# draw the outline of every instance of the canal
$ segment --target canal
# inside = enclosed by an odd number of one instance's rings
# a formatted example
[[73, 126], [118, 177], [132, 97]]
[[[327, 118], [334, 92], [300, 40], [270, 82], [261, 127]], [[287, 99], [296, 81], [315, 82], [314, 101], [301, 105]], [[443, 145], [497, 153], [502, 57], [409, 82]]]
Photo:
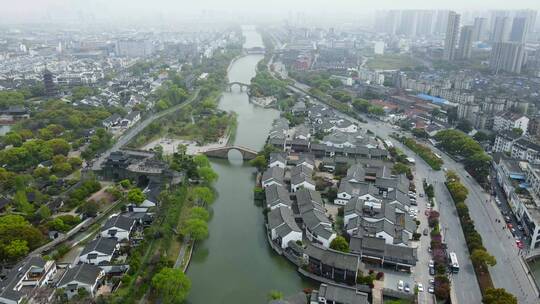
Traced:
[[[255, 203], [253, 197], [253, 188], [255, 184], [255, 170], [247, 164], [242, 162], [239, 155], [231, 155], [231, 161], [223, 160], [212, 160], [212, 166], [219, 175], [219, 179], [215, 184], [218, 197], [212, 206], [213, 212], [209, 225], [210, 235], [208, 239], [197, 244], [188, 271], [188, 275], [192, 282], [192, 287], [188, 300], [189, 304], [245, 303], [254, 304], [267, 302], [267, 294], [272, 290], [277, 290], [286, 295], [298, 292], [307, 286], [293, 266], [282, 257], [274, 253], [266, 241], [262, 208]], [[236, 88], [231, 92], [224, 92], [219, 104], [220, 109], [237, 113], [238, 124], [234, 144], [260, 150], [263, 146], [273, 120], [279, 116], [278, 110], [258, 108], [249, 102], [247, 94]], [[256, 65], [264, 57], [260, 55], [249, 55], [240, 58], [233, 63], [228, 72], [229, 81], [248, 83], [255, 74]], [[263, 46], [261, 37], [252, 27], [243, 27], [243, 33], [246, 39], [243, 47]]]

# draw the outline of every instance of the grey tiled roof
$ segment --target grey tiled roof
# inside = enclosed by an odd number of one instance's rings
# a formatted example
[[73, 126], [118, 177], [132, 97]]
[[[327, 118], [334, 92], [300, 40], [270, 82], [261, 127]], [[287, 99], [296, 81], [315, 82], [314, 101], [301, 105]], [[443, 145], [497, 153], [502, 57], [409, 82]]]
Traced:
[[78, 282], [90, 285], [94, 285], [103, 270], [99, 267], [94, 265], [88, 264], [80, 264], [68, 269], [57, 285], [60, 287], [70, 284], [73, 282]]
[[112, 255], [116, 249], [117, 241], [116, 239], [112, 238], [107, 238], [102, 237], [95, 239], [88, 243], [83, 249], [80, 255], [85, 255], [93, 251], [95, 251], [99, 252], [103, 254]]
[[290, 207], [292, 204], [292, 202], [289, 196], [289, 192], [283, 186], [275, 184], [265, 188], [265, 192], [266, 202], [270, 207], [275, 206], [279, 204], [283, 204]]
[[329, 249], [326, 249], [316, 244], [308, 243], [305, 250], [305, 254], [322, 262], [323, 264], [337, 268], [349, 270], [355, 272], [358, 270], [359, 264], [359, 256], [353, 254], [349, 254]]
[[327, 302], [347, 304], [368, 304], [368, 294], [361, 292], [357, 291], [356, 289], [332, 284], [321, 284], [318, 293], [318, 297], [324, 297]]

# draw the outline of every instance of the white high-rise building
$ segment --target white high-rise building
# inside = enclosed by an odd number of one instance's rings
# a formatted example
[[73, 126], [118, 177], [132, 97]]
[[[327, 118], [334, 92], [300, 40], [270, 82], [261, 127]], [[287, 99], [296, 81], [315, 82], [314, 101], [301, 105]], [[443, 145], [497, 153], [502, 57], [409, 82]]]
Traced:
[[473, 26], [463, 26], [461, 30], [461, 32], [458, 49], [457, 58], [462, 59], [470, 59], [472, 54], [473, 34]]
[[455, 60], [456, 55], [456, 46], [458, 41], [460, 21], [460, 15], [453, 11], [450, 11], [448, 15], [448, 20], [444, 45], [443, 59], [449, 61]]
[[374, 53], [377, 55], [383, 55], [384, 53], [385, 45], [383, 41], [376, 41], [374, 44]]
[[496, 73], [500, 71], [504, 71], [517, 74], [521, 73], [521, 69], [525, 58], [525, 48], [523, 43], [511, 42], [498, 42], [493, 44], [492, 50], [490, 56], [489, 65], [490, 63], [490, 69]]
[[505, 16], [497, 16], [496, 18], [495, 16], [494, 24], [492, 29], [491, 36], [490, 40], [495, 43], [496, 42], [504, 42], [508, 41], [510, 34], [511, 27], [510, 22], [510, 18]]

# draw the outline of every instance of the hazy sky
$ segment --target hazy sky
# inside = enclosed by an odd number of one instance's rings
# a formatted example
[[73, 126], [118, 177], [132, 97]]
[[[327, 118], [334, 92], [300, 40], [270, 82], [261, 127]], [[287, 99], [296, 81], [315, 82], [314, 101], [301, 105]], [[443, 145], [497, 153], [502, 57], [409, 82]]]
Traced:
[[357, 10], [360, 15], [375, 9], [437, 8], [461, 10], [518, 9], [528, 8], [535, 9], [540, 9], [540, 0], [397, 0], [239, 0], [0, 0], [0, 18], [12, 22], [21, 22], [47, 20], [57, 20], [65, 17], [70, 19], [85, 18], [103, 19], [120, 18], [140, 18], [151, 17], [155, 18], [160, 15], [188, 15], [199, 14], [203, 11], [238, 11], [244, 14], [255, 13], [260, 15], [266, 11], [273, 15], [279, 14], [285, 16], [289, 13], [301, 11], [307, 14], [324, 12], [330, 16], [335, 14], [336, 19], [342, 13], [354, 14]]

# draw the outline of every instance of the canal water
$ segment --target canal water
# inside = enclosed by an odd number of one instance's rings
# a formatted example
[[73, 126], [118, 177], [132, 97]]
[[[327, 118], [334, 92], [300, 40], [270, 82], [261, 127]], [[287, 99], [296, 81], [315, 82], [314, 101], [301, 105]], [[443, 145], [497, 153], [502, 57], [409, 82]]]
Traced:
[[[253, 197], [253, 189], [255, 185], [255, 170], [247, 164], [242, 162], [238, 155], [230, 155], [231, 161], [223, 160], [212, 160], [212, 166], [219, 175], [219, 179], [214, 186], [219, 195], [212, 207], [213, 213], [209, 225], [210, 235], [208, 239], [196, 245], [188, 272], [193, 285], [187, 302], [193, 304], [244, 303], [248, 304], [267, 303], [267, 295], [272, 290], [277, 290], [286, 295], [298, 292], [307, 286], [291, 264], [282, 257], [274, 253], [267, 243], [262, 208], [255, 203]], [[249, 102], [247, 94], [235, 87], [232, 92], [224, 92], [219, 104], [220, 109], [237, 112], [238, 124], [234, 144], [258, 150], [262, 149], [273, 120], [279, 116], [278, 110], [258, 108]], [[256, 65], [264, 57], [260, 55], [249, 55], [240, 58], [233, 63], [228, 72], [229, 81], [248, 83], [255, 74]], [[243, 32], [246, 39], [244, 47], [262, 46], [261, 36], [252, 28], [244, 27]]]

